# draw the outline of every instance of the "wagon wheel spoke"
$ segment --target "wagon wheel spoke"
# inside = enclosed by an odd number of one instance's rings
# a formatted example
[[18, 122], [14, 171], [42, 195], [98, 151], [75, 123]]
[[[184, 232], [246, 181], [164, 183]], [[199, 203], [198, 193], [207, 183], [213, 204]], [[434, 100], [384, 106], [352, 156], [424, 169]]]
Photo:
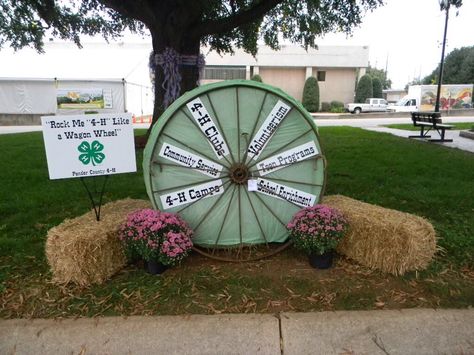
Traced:
[[286, 226], [293, 214], [301, 208], [318, 202], [324, 189], [325, 177], [325, 162], [313, 118], [295, 101], [281, 92], [263, 84], [247, 81], [227, 81], [203, 86], [187, 93], [177, 100], [160, 118], [159, 124], [154, 127], [144, 153], [144, 172], [147, 191], [155, 208], [181, 213], [195, 232], [193, 241], [195, 250], [202, 254], [221, 260], [250, 260], [271, 255], [289, 245]]

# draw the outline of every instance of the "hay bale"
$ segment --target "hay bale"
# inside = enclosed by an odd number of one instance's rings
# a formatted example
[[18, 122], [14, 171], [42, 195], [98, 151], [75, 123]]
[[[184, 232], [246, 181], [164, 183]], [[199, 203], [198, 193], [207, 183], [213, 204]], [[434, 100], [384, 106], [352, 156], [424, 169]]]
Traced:
[[402, 275], [407, 271], [424, 269], [431, 261], [437, 249], [435, 232], [433, 226], [424, 218], [410, 214], [362, 202], [340, 195], [323, 197], [323, 203], [340, 210], [348, 220], [350, 228], [343, 240], [338, 246], [337, 251], [365, 266], [397, 275]]
[[50, 229], [47, 236], [46, 247], [46, 255], [53, 274], [53, 282], [64, 284], [69, 282], [84, 286], [102, 283], [122, 268], [127, 262], [120, 242], [117, 237], [118, 229], [129, 213], [142, 208], [150, 208], [149, 201], [126, 199], [105, 204], [101, 209], [101, 220], [97, 222], [93, 211], [73, 219], [67, 219], [59, 225]]

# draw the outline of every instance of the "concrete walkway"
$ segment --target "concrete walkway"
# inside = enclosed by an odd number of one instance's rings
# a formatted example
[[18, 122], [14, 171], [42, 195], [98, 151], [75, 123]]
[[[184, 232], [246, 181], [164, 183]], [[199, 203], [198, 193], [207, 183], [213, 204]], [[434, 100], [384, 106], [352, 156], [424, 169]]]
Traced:
[[[335, 119], [318, 119], [316, 116], [315, 120], [316, 124], [321, 127], [330, 126], [347, 126], [356, 127], [377, 132], [386, 133], [408, 139], [408, 136], [415, 135], [420, 131], [412, 131], [388, 128], [383, 126], [391, 124], [412, 124], [411, 118], [407, 117], [401, 118], [365, 118]], [[438, 144], [447, 147], [456, 148], [474, 153], [474, 140], [462, 137], [459, 136], [459, 130], [447, 130], [445, 136], [448, 139], [453, 139], [453, 142], [447, 143], [437, 143], [429, 142], [426, 140], [417, 140], [432, 144]], [[443, 123], [449, 124], [459, 122], [473, 122], [474, 126], [474, 117], [443, 117]], [[439, 134], [435, 131], [430, 132], [432, 138], [440, 138]]]
[[[474, 140], [466, 138], [459, 136], [459, 131], [445, 131], [445, 139], [453, 139], [453, 142], [437, 143], [430, 142], [426, 140], [420, 139], [415, 139], [430, 144], [438, 144], [443, 146], [452, 148], [456, 148], [474, 153]], [[383, 133], [390, 133], [390, 134], [408, 139], [408, 135], [416, 135], [420, 131], [412, 131], [396, 129], [393, 129], [385, 127], [364, 127], [364, 129]], [[440, 138], [439, 134], [435, 131], [430, 131], [431, 138]]]
[[451, 310], [409, 309], [398, 311], [349, 311], [306, 313], [283, 313], [277, 316], [266, 314], [249, 314], [142, 317], [52, 320], [0, 320], [0, 354], [210, 354], [372, 354], [465, 354], [474, 354], [474, 310]]

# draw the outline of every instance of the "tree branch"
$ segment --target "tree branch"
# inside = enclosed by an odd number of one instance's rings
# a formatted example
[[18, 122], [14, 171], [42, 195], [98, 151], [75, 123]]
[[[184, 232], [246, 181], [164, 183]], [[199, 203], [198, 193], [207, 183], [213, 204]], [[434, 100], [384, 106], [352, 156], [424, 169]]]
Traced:
[[151, 8], [150, 10], [147, 1], [133, 1], [111, 0], [97, 0], [105, 6], [110, 8], [116, 11], [122, 15], [142, 22], [149, 27], [153, 22], [153, 12]]
[[194, 32], [201, 37], [206, 35], [215, 34], [219, 34], [228, 32], [235, 28], [244, 24], [249, 23], [264, 16], [268, 12], [284, 0], [262, 0], [255, 5], [245, 10], [233, 14], [227, 17], [215, 20], [208, 20], [203, 22], [195, 28]]

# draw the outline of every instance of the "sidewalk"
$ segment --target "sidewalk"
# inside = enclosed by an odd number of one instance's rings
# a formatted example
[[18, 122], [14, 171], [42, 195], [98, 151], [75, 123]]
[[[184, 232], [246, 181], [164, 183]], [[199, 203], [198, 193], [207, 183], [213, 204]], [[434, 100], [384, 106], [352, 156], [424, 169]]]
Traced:
[[370, 311], [349, 311], [306, 313], [283, 313], [278, 316], [266, 314], [247, 314], [139, 317], [110, 317], [93, 319], [41, 320], [0, 320], [0, 354], [205, 354], [392, 354], [474, 354], [474, 309], [461, 310], [408, 309], [404, 310]]
[[[456, 148], [474, 153], [474, 140], [467, 138], [462, 137], [459, 135], [459, 131], [449, 131], [449, 130], [445, 132], [445, 139], [453, 139], [453, 142], [435, 143], [424, 140], [416, 139], [412, 139], [423, 141], [430, 144], [437, 144], [448, 147], [452, 148]], [[396, 129], [392, 129], [387, 127], [364, 127], [364, 129], [377, 132], [386, 133], [390, 133], [390, 134], [408, 139], [409, 136], [419, 134], [419, 131], [412, 131]], [[434, 138], [440, 138], [440, 135], [435, 131], [430, 131], [430, 135]]]

